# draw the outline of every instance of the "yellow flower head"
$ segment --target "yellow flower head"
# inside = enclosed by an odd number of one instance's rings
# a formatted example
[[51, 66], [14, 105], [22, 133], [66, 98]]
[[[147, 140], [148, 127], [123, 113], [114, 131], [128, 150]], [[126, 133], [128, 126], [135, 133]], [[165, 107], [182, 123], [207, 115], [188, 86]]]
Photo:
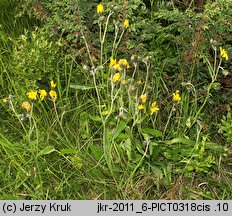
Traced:
[[4, 98], [3, 100], [3, 104], [4, 102], [5, 104], [9, 102], [8, 98]]
[[97, 5], [97, 13], [101, 14], [102, 13], [104, 12], [104, 7], [102, 3], [101, 3]]
[[147, 99], [147, 95], [145, 94], [144, 94], [140, 96], [140, 100], [141, 98], [142, 103], [146, 103]]
[[50, 90], [49, 94], [51, 98], [54, 102], [57, 100], [57, 95], [56, 91], [52, 90]]
[[47, 95], [47, 94], [46, 90], [42, 89], [43, 90], [39, 90], [40, 95], [40, 99], [43, 100], [44, 100], [44, 99]]
[[115, 83], [119, 80], [121, 76], [119, 72], [118, 72], [114, 74], [113, 77], [113, 83]]
[[120, 82], [124, 85], [126, 84], [126, 80], [124, 79]]
[[26, 94], [31, 101], [32, 99], [32, 101], [36, 100], [37, 96], [37, 92], [35, 91], [31, 91]]
[[116, 71], [120, 72], [124, 69], [121, 68], [119, 63], [116, 63], [113, 67]]
[[115, 64], [116, 66], [117, 60], [116, 59], [110, 58], [110, 62], [109, 67], [112, 68]]
[[31, 106], [29, 102], [23, 102], [22, 104], [22, 108], [26, 110], [26, 112], [30, 112], [31, 108]]
[[128, 69], [130, 68], [130, 66], [127, 60], [125, 59], [120, 59], [118, 62], [120, 66], [125, 67]]
[[123, 24], [124, 28], [128, 28], [129, 26], [129, 20], [127, 19], [125, 19]]
[[142, 80], [138, 80], [137, 82], [139, 85], [142, 84]]
[[175, 93], [173, 93], [173, 101], [179, 103], [181, 99], [181, 97], [179, 93], [179, 89], [178, 91], [177, 89]]
[[152, 116], [154, 112], [155, 114], [159, 109], [156, 103], [157, 102], [153, 102], [151, 105], [150, 112], [151, 110], [151, 114]]
[[55, 88], [57, 84], [53, 82], [55, 81], [52, 81], [54, 80], [50, 81], [51, 88]]
[[222, 58], [225, 58], [225, 60], [228, 60], [228, 55], [226, 51], [226, 50], [221, 47], [220, 48], [220, 54]]
[[137, 107], [139, 111], [144, 110], [145, 112], [146, 108], [144, 105], [140, 104], [141, 105], [137, 105], [139, 106]]

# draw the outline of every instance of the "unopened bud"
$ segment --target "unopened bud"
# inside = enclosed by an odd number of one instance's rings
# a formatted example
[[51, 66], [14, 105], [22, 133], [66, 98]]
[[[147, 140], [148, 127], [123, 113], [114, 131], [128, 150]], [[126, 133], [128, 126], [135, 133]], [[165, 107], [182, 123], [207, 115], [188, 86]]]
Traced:
[[101, 65], [102, 66], [99, 66], [95, 69], [99, 71], [104, 69], [105, 68]]
[[83, 69], [87, 71], [91, 70], [90, 69], [90, 67], [86, 65], [83, 65]]
[[138, 60], [138, 56], [134, 55], [131, 56], [131, 61], [133, 62], [137, 62]]
[[105, 16], [101, 16], [100, 15], [99, 20], [100, 23], [104, 22], [105, 18]]

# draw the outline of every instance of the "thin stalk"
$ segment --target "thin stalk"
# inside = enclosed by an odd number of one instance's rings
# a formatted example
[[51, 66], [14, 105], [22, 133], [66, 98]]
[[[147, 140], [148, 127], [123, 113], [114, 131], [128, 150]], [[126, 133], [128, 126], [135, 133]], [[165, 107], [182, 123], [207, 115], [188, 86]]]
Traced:
[[150, 64], [149, 62], [144, 63], [146, 64], [147, 71], [146, 72], [146, 77], [144, 87], [142, 93], [142, 95], [145, 93], [147, 86], [149, 74]]
[[103, 118], [101, 110], [101, 104], [99, 92], [97, 86], [95, 74], [96, 70], [95, 69], [92, 73], [93, 77], [94, 85], [97, 96], [98, 104], [99, 113], [102, 121], [103, 121]]
[[119, 30], [118, 32], [118, 26], [115, 25], [115, 33], [114, 42], [113, 43], [112, 54], [111, 55], [113, 59], [114, 56], [116, 47], [116, 43]]
[[33, 131], [32, 120], [32, 115], [34, 107], [34, 103], [32, 102], [30, 114], [29, 119], [29, 129], [30, 127], [28, 135], [29, 142], [30, 140], [30, 138]]
[[92, 59], [88, 45], [85, 37], [83, 33], [83, 30], [81, 30], [81, 34], [85, 44], [89, 58], [91, 62], [92, 67], [94, 68], [95, 67]]
[[112, 12], [110, 12], [107, 18], [105, 27], [103, 37], [101, 41], [101, 66], [103, 63], [103, 48], [106, 36], [106, 34], [108, 26], [110, 16], [114, 13]]
[[68, 141], [69, 141], [68, 137], [67, 137], [62, 125], [62, 123], [59, 119], [59, 116], [57, 111], [56, 104], [54, 100], [53, 101], [52, 99], [54, 108], [58, 123], [59, 123], [61, 130], [67, 142]]
[[[210, 94], [210, 89], [211, 91], [212, 86], [217, 79], [218, 74], [222, 60], [221, 58], [220, 61], [218, 65], [217, 69], [214, 69], [217, 71], [213, 71], [212, 78], [211, 76], [212, 80], [211, 82], [208, 86], [207, 89], [207, 93], [205, 99], [203, 103], [196, 114], [194, 118], [194, 120], [191, 125], [192, 126], [196, 121], [198, 116], [201, 112], [209, 98]], [[215, 60], [216, 62], [216, 57]]]
[[115, 50], [116, 50], [119, 44], [120, 43], [125, 31], [125, 29], [123, 29], [123, 30], [116, 45], [115, 46]]
[[9, 100], [10, 106], [10, 107], [17, 118], [21, 125], [26, 135], [29, 136], [27, 131], [22, 121], [16, 111], [11, 100]]
[[147, 154], [149, 147], [150, 142], [148, 139], [146, 142], [146, 148], [144, 153], [139, 162], [130, 175], [127, 181], [127, 186], [129, 182], [133, 177], [138, 168], [140, 167], [144, 159]]
[[[100, 42], [102, 45], [102, 24], [100, 21], [99, 26], [99, 32], [100, 30], [99, 35]], [[101, 44], [101, 66], [102, 64], [102, 57], [103, 53], [102, 55], [103, 51], [103, 47]]]
[[[217, 59], [217, 49], [215, 47], [214, 52], [214, 56], [215, 54], [214, 59], [214, 64], [213, 71], [215, 72], [216, 71]], [[215, 75], [215, 74], [214, 73], [214, 75]]]
[[111, 99], [110, 110], [104, 121], [106, 122], [109, 117], [111, 114], [113, 110], [113, 106], [114, 102], [118, 95], [121, 89], [120, 87], [114, 96], [113, 97], [114, 85], [112, 85], [111, 94]]
[[165, 133], [169, 124], [171, 117], [172, 116], [175, 104], [174, 102], [170, 113], [167, 121], [165, 127], [163, 131], [163, 138], [164, 140]]
[[130, 113], [131, 105], [131, 96], [130, 92], [132, 84], [135, 74], [137, 70], [137, 63], [135, 63], [134, 66], [134, 70], [132, 75], [131, 82], [129, 85], [127, 92], [129, 101], [129, 111]]
[[214, 81], [216, 81], [218, 76], [219, 70], [221, 67], [222, 59], [220, 59], [220, 61], [218, 65], [217, 69], [215, 73]]

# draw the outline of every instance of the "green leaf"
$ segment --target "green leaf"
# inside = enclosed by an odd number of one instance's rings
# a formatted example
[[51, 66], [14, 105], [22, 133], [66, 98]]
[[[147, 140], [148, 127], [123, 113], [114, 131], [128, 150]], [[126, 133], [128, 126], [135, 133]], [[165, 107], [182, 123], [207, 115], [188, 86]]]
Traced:
[[145, 153], [141, 145], [141, 143], [136, 141], [135, 143], [136, 149], [137, 149], [139, 153], [143, 155]]
[[110, 170], [112, 167], [111, 151], [112, 145], [112, 141], [111, 137], [112, 137], [111, 133], [107, 130], [106, 129], [104, 136], [103, 134], [103, 139], [104, 147], [103, 145], [104, 150], [104, 154], [106, 162]]
[[141, 132], [149, 134], [155, 137], [162, 137], [162, 135], [163, 135], [161, 131], [155, 129], [149, 128], [145, 128], [141, 130], [143, 131]]
[[124, 121], [120, 121], [120, 122], [116, 128], [114, 133], [113, 134], [113, 140], [116, 139], [125, 128], [127, 124], [128, 123]]
[[91, 120], [101, 122], [102, 121], [100, 116], [97, 116], [89, 115], [89, 117]]
[[71, 83], [70, 88], [80, 90], [88, 90], [96, 88], [93, 86], [95, 85], [88, 84], [72, 84]]
[[[158, 143], [154, 142], [151, 142], [149, 146], [149, 154], [150, 156], [153, 155], [153, 157], [159, 153], [158, 148]], [[155, 153], [154, 150], [154, 149], [156, 149]]]
[[101, 159], [104, 154], [104, 151], [103, 153], [102, 149], [95, 147], [97, 146], [92, 145], [91, 144], [90, 149], [93, 154], [94, 158], [98, 161]]
[[131, 160], [132, 159], [131, 155], [132, 143], [130, 138], [128, 138], [122, 143], [122, 147], [126, 152], [128, 159]]
[[69, 158], [73, 163], [76, 167], [77, 169], [81, 169], [83, 166], [83, 164], [81, 158], [76, 155], [77, 156], [69, 157]]
[[46, 155], [51, 153], [55, 151], [55, 148], [52, 146], [47, 146], [46, 148], [39, 152], [37, 156]]
[[61, 149], [60, 152], [62, 155], [69, 154], [74, 154], [75, 152], [75, 150], [71, 149]]
[[120, 133], [117, 138], [118, 139], [126, 139], [130, 137], [131, 135], [128, 133]]
[[180, 143], [192, 146], [195, 145], [195, 141], [185, 138], [181, 137], [177, 138], [175, 138], [171, 140], [167, 141], [166, 140], [166, 144], [171, 145], [171, 144]]

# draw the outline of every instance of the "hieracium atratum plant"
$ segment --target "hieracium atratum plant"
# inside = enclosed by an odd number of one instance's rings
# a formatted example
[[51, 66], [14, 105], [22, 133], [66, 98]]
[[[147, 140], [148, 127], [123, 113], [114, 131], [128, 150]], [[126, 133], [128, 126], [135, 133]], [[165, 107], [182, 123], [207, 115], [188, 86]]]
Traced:
[[[99, 38], [98, 42], [100, 50], [100, 59], [96, 62], [92, 57], [88, 41], [83, 30], [81, 32], [82, 36], [89, 58], [83, 66], [84, 72], [89, 74], [92, 78], [97, 98], [96, 110], [102, 124], [102, 143], [104, 151], [104, 158], [113, 176], [115, 176], [114, 171], [114, 158], [119, 156], [117, 153], [117, 145], [118, 139], [121, 133], [126, 133], [127, 140], [119, 141], [123, 146], [126, 141], [129, 145], [142, 139], [146, 143], [145, 147], [137, 147], [144, 149], [141, 157], [133, 160], [138, 160], [136, 165], [131, 173], [131, 177], [141, 164], [148, 152], [150, 141], [143, 129], [152, 125], [153, 129], [158, 136], [162, 136], [162, 133], [155, 128], [156, 126], [157, 115], [160, 110], [158, 98], [158, 92], [154, 91], [150, 94], [151, 84], [151, 78], [152, 60], [151, 56], [136, 56], [138, 55], [128, 56], [119, 50], [124, 34], [129, 34], [128, 30], [130, 27], [130, 21], [126, 16], [121, 20], [115, 20], [115, 15], [120, 12], [114, 7], [105, 9], [102, 3], [97, 5], [99, 33]], [[178, 106], [181, 100], [180, 90], [176, 90], [173, 94], [173, 107]], [[112, 32], [112, 26], [114, 30], [113, 40], [108, 41], [109, 28]], [[172, 115], [171, 112], [164, 130], [164, 135]], [[127, 152], [128, 160], [132, 160], [131, 150]], [[129, 148], [133, 148], [131, 145]]]

